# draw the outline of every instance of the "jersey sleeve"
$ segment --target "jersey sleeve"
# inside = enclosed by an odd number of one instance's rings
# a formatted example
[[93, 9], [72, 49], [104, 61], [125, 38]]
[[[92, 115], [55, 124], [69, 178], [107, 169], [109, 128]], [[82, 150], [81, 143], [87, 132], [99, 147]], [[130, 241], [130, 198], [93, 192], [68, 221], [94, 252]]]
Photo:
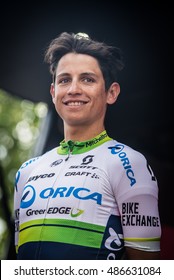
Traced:
[[23, 163], [16, 173], [15, 183], [14, 196], [14, 215], [15, 233], [15, 241], [16, 253], [18, 250], [18, 242], [19, 230], [20, 206], [23, 189], [29, 177], [31, 171], [34, 167], [35, 163], [40, 157], [35, 157]]
[[140, 153], [128, 148], [128, 149], [125, 148], [118, 156], [121, 168], [119, 184], [117, 181], [117, 185], [118, 186], [114, 185], [114, 192], [116, 200], [118, 205], [122, 223], [125, 246], [131, 247], [137, 249], [147, 251], [160, 251], [160, 243], [161, 229], [159, 213], [158, 206], [158, 186], [157, 181], [150, 166], [148, 165], [147, 161], [144, 156]]

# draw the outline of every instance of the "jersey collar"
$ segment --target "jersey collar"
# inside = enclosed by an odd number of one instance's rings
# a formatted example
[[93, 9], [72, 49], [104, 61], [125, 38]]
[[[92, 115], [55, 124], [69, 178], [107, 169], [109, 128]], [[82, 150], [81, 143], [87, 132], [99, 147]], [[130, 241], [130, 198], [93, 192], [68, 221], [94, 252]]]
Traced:
[[105, 129], [104, 131], [95, 137], [89, 140], [81, 142], [79, 141], [74, 141], [70, 140], [66, 142], [65, 140], [61, 141], [60, 144], [60, 145], [57, 150], [58, 154], [65, 155], [70, 153], [73, 154], [80, 154], [86, 152], [95, 148], [99, 146], [107, 141], [111, 140], [106, 131]]

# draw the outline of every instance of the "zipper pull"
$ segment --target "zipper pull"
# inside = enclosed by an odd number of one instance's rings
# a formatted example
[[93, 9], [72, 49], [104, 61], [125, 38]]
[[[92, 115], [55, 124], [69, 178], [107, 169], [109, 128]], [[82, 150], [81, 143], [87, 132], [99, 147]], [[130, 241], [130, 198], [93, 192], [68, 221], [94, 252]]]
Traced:
[[71, 152], [72, 151], [68, 150], [68, 155], [66, 159], [64, 160], [67, 161], [69, 159]]
[[64, 160], [67, 161], [68, 160], [73, 150], [74, 144], [76, 144], [72, 141], [70, 140], [67, 142], [68, 146], [68, 155], [66, 159]]

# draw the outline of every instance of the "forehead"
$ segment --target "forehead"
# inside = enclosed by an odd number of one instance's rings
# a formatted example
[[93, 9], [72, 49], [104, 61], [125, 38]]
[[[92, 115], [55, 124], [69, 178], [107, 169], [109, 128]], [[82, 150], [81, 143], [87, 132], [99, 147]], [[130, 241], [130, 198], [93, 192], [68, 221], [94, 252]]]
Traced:
[[65, 54], [67, 55], [62, 56], [58, 63], [57, 68], [57, 73], [62, 72], [69, 72], [73, 71], [86, 72], [92, 71], [95, 73], [101, 73], [101, 72], [98, 61], [93, 57], [89, 55], [83, 54], [71, 53]]

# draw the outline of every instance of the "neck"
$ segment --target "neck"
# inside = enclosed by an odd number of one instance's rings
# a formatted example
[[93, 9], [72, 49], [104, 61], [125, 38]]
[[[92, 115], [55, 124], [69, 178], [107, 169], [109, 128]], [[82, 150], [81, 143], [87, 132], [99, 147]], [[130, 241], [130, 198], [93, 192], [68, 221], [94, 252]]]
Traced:
[[65, 141], [71, 140], [74, 141], [80, 141], [80, 142], [88, 140], [93, 138], [99, 134], [103, 131], [105, 130], [105, 129], [104, 125], [99, 126], [96, 128], [97, 127], [92, 127], [88, 128], [85, 126], [81, 126], [83, 127], [76, 126], [72, 127], [72, 126], [65, 125], [64, 128], [64, 137]]

